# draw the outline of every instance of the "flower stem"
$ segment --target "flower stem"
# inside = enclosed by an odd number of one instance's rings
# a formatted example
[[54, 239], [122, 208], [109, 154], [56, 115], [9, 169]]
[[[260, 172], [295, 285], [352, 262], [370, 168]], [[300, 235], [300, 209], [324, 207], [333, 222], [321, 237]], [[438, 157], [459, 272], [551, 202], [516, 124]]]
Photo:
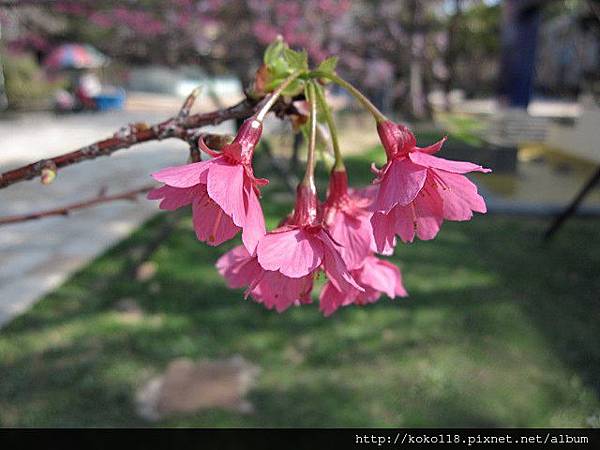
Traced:
[[310, 122], [307, 160], [306, 169], [302, 184], [313, 187], [314, 183], [315, 157], [317, 123], [317, 107], [314, 83], [310, 82], [307, 85], [308, 100], [310, 104]]
[[376, 122], [380, 123], [388, 120], [386, 116], [365, 96], [358, 89], [348, 82], [335, 74], [327, 72], [314, 71], [309, 75], [314, 78], [325, 78], [330, 80], [347, 90], [350, 93], [374, 116]]
[[324, 112], [326, 121], [330, 132], [334, 153], [335, 161], [334, 166], [334, 170], [343, 171], [345, 168], [339, 144], [337, 129], [334, 122], [332, 113], [330, 108], [326, 101], [326, 99], [323, 90], [320, 86], [316, 86], [316, 90], [317, 100], [320, 107]]
[[303, 70], [299, 70], [294, 72], [289, 76], [280, 84], [276, 90], [272, 92], [265, 104], [261, 107], [260, 111], [256, 114], [255, 119], [260, 122], [262, 122], [266, 115], [285, 89], [297, 78], [305, 72]]

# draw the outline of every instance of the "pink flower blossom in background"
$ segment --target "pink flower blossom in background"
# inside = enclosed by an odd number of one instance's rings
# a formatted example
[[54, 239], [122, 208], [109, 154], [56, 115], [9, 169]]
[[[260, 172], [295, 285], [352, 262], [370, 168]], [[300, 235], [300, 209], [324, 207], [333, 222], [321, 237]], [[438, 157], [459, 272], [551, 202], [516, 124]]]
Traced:
[[260, 241], [257, 248], [257, 258], [260, 265], [264, 270], [277, 272], [289, 278], [300, 278], [312, 275], [322, 269], [336, 288], [343, 292], [353, 288], [362, 290], [351, 276], [345, 263], [340, 253], [341, 247], [322, 226], [318, 212], [318, 202], [314, 186], [299, 185], [297, 193], [296, 206], [292, 217], [282, 226], [266, 234]]
[[381, 170], [374, 169], [377, 177], [374, 182], [379, 188], [372, 206], [373, 214], [371, 220], [378, 251], [387, 253], [395, 246], [395, 235], [399, 235], [404, 242], [412, 242], [415, 236], [423, 240], [433, 239], [437, 234], [444, 219], [459, 221], [470, 220], [474, 212], [486, 213], [487, 209], [484, 200], [477, 192], [477, 188], [464, 174], [476, 171], [487, 173], [491, 170], [468, 162], [453, 161], [440, 158], [432, 155], [441, 149], [445, 139], [425, 148], [417, 147], [414, 135], [404, 126], [387, 121], [378, 125], [378, 131], [387, 156], [387, 162]]
[[229, 288], [246, 288], [245, 297], [249, 296], [269, 309], [275, 309], [279, 312], [282, 312], [291, 306], [311, 302], [311, 294], [313, 286], [313, 274], [298, 278], [290, 278], [277, 271], [268, 271], [263, 269], [258, 262], [256, 256], [251, 256], [244, 246], [238, 246], [225, 254], [218, 260], [216, 266], [219, 272], [225, 279]]
[[360, 291], [353, 289], [343, 292], [339, 290], [330, 282], [326, 283], [320, 295], [320, 308], [325, 316], [329, 316], [340, 307], [351, 305], [363, 305], [375, 302], [384, 294], [391, 299], [398, 297], [406, 297], [408, 295], [403, 285], [401, 273], [398, 267], [387, 261], [382, 260], [370, 254], [363, 262], [363, 265], [358, 269], [352, 270], [351, 274], [364, 291]]
[[330, 175], [328, 196], [324, 206], [323, 220], [331, 236], [336, 243], [340, 244], [340, 255], [350, 270], [358, 268], [362, 265], [366, 257], [371, 253], [374, 246], [373, 233], [370, 219], [372, 214], [367, 208], [371, 200], [366, 196], [348, 190], [348, 179], [346, 171], [339, 171], [333, 170]]
[[156, 180], [165, 183], [162, 187], [155, 189], [148, 194], [149, 199], [162, 199], [159, 208], [173, 210], [189, 204], [192, 205], [194, 229], [199, 240], [215, 246], [232, 238], [242, 229], [242, 240], [249, 252], [254, 254], [259, 239], [266, 233], [264, 218], [258, 196], [258, 187], [267, 184], [266, 180], [255, 178], [251, 166], [253, 151], [261, 136], [262, 125], [251, 117], [242, 126], [233, 142], [223, 147], [222, 152], [216, 152], [206, 147], [201, 138], [199, 142], [200, 147], [215, 158], [210, 160], [163, 169], [152, 175]]

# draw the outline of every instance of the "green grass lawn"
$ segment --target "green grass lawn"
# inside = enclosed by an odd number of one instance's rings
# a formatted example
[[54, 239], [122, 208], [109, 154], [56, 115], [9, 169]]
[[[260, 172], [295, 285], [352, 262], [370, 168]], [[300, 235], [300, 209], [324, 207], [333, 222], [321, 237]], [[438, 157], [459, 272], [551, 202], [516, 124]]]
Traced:
[[[468, 223], [445, 223], [437, 240], [399, 246], [392, 260], [401, 266], [410, 298], [384, 301], [371, 306], [343, 308], [326, 320], [314, 304], [278, 314], [243, 298], [240, 291], [228, 291], [212, 265], [225, 248], [213, 249], [195, 241], [190, 221], [186, 219], [152, 257], [159, 271], [146, 282], [135, 281], [130, 274], [129, 256], [159, 231], [167, 215], [160, 215], [101, 257], [0, 332], [0, 424], [4, 426], [139, 426], [150, 425], [135, 415], [134, 390], [176, 358], [221, 358], [239, 354], [262, 369], [249, 398], [256, 412], [247, 415], [220, 410], [176, 417], [157, 423], [168, 426], [585, 426], [600, 423], [600, 246], [598, 242], [599, 220], [572, 220], [549, 245], [542, 246], [539, 239], [548, 221], [480, 215]], [[139, 321], [125, 321], [114, 306], [123, 298], [134, 298], [146, 313]], [[264, 203], [270, 226], [288, 207], [287, 198], [281, 194]], [[353, 160], [354, 179], [369, 180], [363, 160]]]

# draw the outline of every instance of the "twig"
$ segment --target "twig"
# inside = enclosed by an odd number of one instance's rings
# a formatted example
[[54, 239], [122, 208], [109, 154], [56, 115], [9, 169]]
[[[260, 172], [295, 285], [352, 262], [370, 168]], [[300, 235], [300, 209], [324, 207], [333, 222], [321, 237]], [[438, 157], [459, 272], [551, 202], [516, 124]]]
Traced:
[[179, 112], [177, 117], [180, 121], [188, 117], [192, 107], [202, 90], [201, 85], [192, 91], [186, 99]]
[[[21, 181], [29, 180], [41, 175], [43, 169], [50, 167], [58, 169], [86, 160], [94, 159], [100, 156], [108, 156], [118, 150], [127, 148], [145, 142], [170, 138], [177, 138], [190, 143], [198, 136], [199, 128], [209, 125], [216, 125], [231, 119], [244, 119], [253, 115], [259, 104], [258, 100], [246, 99], [231, 107], [202, 114], [187, 115], [191, 106], [197, 95], [195, 90], [186, 100], [178, 115], [155, 125], [151, 126], [144, 123], [136, 123], [122, 128], [111, 137], [86, 146], [79, 149], [53, 158], [41, 160], [0, 174], [0, 189]], [[295, 111], [294, 107], [280, 100], [271, 109], [280, 117]]]
[[122, 200], [135, 201], [139, 195], [147, 192], [157, 186], [154, 185], [148, 185], [136, 189], [112, 195], [107, 196], [102, 189], [97, 196], [93, 198], [61, 207], [27, 214], [0, 217], [0, 226], [10, 224], [23, 222], [40, 219], [47, 217], [58, 216], [66, 216], [74, 211], [91, 207], [99, 204]]

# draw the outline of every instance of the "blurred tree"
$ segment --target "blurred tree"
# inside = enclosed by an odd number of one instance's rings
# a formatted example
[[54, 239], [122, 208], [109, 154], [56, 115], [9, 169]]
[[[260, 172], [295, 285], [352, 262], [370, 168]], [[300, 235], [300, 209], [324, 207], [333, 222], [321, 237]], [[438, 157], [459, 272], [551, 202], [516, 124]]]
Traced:
[[[448, 39], [446, 49], [446, 64], [448, 72], [444, 80], [444, 89], [447, 93], [451, 89], [462, 89], [469, 95], [492, 93], [496, 85], [500, 50], [500, 23], [501, 9], [500, 4], [489, 5], [481, 0], [454, 0], [454, 6], [447, 23]], [[476, 70], [474, 70], [474, 63], [476, 63]]]
[[[490, 87], [499, 47], [497, 34], [500, 8], [480, 0], [430, 0], [426, 2], [411, 0], [308, 0], [301, 2], [289, 0], [132, 0], [117, 3], [107, 0], [58, 0], [52, 3], [30, 0], [19, 15], [23, 33], [11, 43], [43, 53], [51, 46], [66, 41], [87, 41], [107, 54], [131, 64], [192, 64], [202, 67], [208, 74], [233, 73], [246, 85], [252, 77], [264, 46], [280, 34], [293, 47], [305, 47], [314, 63], [333, 53], [340, 56], [339, 72], [366, 90], [382, 109], [417, 118], [427, 117], [430, 112], [428, 93], [435, 84], [447, 91], [454, 87], [466, 88], [469, 92]], [[36, 5], [46, 19], [41, 23], [30, 14]], [[473, 67], [472, 60], [478, 60], [477, 71]], [[56, 24], [49, 29], [45, 22]]]
[[[4, 69], [4, 59], [1, 55], [2, 55], [2, 49], [0, 48], [0, 111], [6, 109], [8, 105], [8, 101], [5, 90]], [[2, 36], [2, 24], [0, 21], [0, 40]]]

